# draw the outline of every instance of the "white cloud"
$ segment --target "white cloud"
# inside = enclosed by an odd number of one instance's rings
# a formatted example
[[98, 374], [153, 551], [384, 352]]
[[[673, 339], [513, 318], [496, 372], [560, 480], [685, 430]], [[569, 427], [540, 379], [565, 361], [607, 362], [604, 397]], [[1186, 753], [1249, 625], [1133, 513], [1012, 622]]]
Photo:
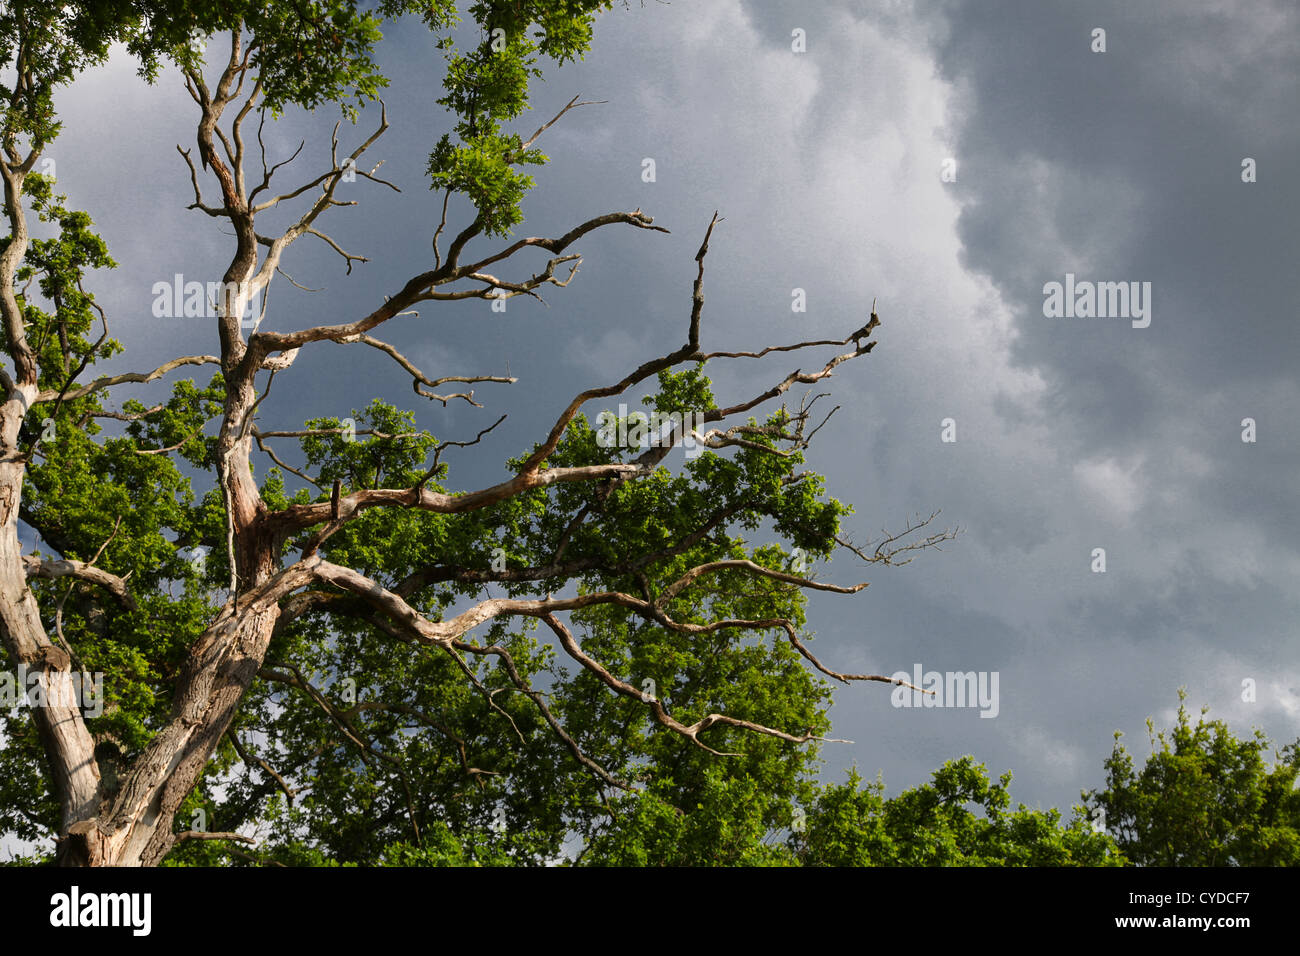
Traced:
[[1146, 489], [1142, 476], [1143, 458], [1134, 457], [1124, 461], [1109, 457], [1082, 461], [1074, 467], [1075, 477], [1088, 495], [1096, 502], [1110, 512], [1113, 518], [1127, 521], [1142, 507], [1146, 495]]

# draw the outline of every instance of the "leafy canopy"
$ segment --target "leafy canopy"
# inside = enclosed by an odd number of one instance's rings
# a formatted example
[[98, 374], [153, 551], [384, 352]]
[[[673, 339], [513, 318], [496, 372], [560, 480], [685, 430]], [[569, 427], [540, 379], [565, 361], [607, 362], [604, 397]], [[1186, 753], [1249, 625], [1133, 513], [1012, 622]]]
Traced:
[[1300, 791], [1295, 787], [1300, 769], [1299, 741], [1284, 748], [1271, 765], [1265, 758], [1270, 743], [1261, 729], [1245, 740], [1235, 737], [1222, 720], [1206, 721], [1207, 706], [1193, 725], [1185, 703], [1186, 692], [1180, 690], [1177, 723], [1173, 730], [1156, 733], [1151, 719], [1147, 723], [1152, 752], [1140, 770], [1115, 733], [1115, 747], [1106, 762], [1106, 788], [1083, 793], [1084, 798], [1099, 812], [1125, 854], [1136, 864], [1152, 866], [1300, 866]]
[[886, 800], [882, 781], [862, 787], [857, 770], [850, 771], [848, 782], [821, 790], [803, 830], [792, 835], [792, 847], [804, 865], [829, 866], [1118, 866], [1126, 862], [1109, 836], [1096, 831], [1078, 806], [1068, 824], [1062, 825], [1059, 810], [1033, 810], [1022, 805], [1011, 811], [1010, 773], [1004, 773], [996, 782], [989, 780], [984, 766], [968, 756], [949, 761], [933, 774], [933, 781]]
[[[533, 626], [497, 619], [484, 628], [466, 662], [403, 641], [363, 603], [344, 593], [312, 592], [273, 639], [265, 664], [179, 817], [193, 827], [231, 831], [255, 826], [264, 836], [255, 859], [293, 864], [502, 864], [552, 861], [578, 846], [583, 864], [1061, 863], [1112, 860], [1105, 838], [1033, 811], [1007, 812], [1006, 778], [993, 785], [968, 760], [944, 767], [930, 785], [885, 802], [879, 790], [814, 786], [817, 750], [723, 725], [709, 731], [709, 752], [653, 725], [643, 701], [613, 694], [591, 671], [564, 664]], [[216, 467], [213, 428], [227, 398], [224, 378], [179, 381], [156, 407], [129, 399], [114, 413], [96, 392], [72, 398], [81, 373], [121, 348], [105, 332], [92, 339], [99, 313], [86, 281], [113, 263], [86, 213], [67, 209], [48, 176], [28, 174], [23, 197], [52, 235], [31, 240], [17, 276], [19, 300], [43, 388], [63, 393], [24, 436], [31, 454], [20, 516], [51, 555], [88, 562], [129, 582], [131, 598], [112, 602], [84, 580], [31, 580], [47, 628], [73, 653], [78, 671], [106, 673], [102, 713], [87, 719], [105, 776], [136, 759], [172, 712], [172, 685], [190, 647], [218, 613], [228, 576], [224, 498], [210, 480], [196, 490], [190, 482]], [[428, 158], [430, 186], [466, 196], [475, 206], [477, 232], [502, 236], [522, 220], [521, 202], [533, 180], [516, 169], [547, 159], [506, 126], [521, 117], [543, 57], [562, 65], [590, 48], [593, 18], [609, 0], [497, 0], [469, 5], [471, 41], [458, 43], [455, 2], [311, 0], [277, 3], [148, 0], [80, 6], [35, 2], [0, 6], [0, 58], [19, 67], [12, 87], [0, 87], [4, 145], [40, 148], [57, 136], [53, 94], [123, 41], [152, 81], [168, 61], [195, 72], [222, 63], [221, 35], [238, 32], [270, 114], [336, 103], [349, 119], [388, 84], [374, 57], [386, 21], [417, 14], [432, 31], [447, 68], [441, 103], [455, 118]], [[568, 582], [580, 592], [661, 593], [693, 566], [740, 559], [785, 572], [797, 547], [814, 560], [828, 560], [848, 506], [826, 496], [821, 477], [801, 471], [801, 454], [771, 455], [791, 418], [783, 407], [750, 424], [748, 444], [724, 455], [711, 451], [635, 482], [550, 484], [465, 515], [380, 507], [362, 513], [320, 546], [328, 561], [359, 570], [436, 622], [482, 596], [487, 570], [497, 564], [520, 575], [492, 585], [511, 597], [537, 592], [526, 572], [561, 553], [578, 569]], [[778, 628], [688, 633], [596, 604], [571, 615], [584, 649], [688, 724], [718, 711], [798, 735], [825, 734], [830, 693]], [[416, 484], [453, 494], [452, 463], [427, 471], [442, 444], [408, 412], [377, 400], [351, 417], [311, 419], [299, 444], [304, 478], [276, 467], [257, 477], [262, 500], [272, 509], [329, 500], [335, 481], [345, 491]], [[0, 830], [38, 841], [58, 832], [59, 812], [30, 716], [0, 712]], [[782, 618], [805, 630], [804, 595], [795, 585], [726, 568], [663, 606], [676, 623]], [[703, 366], [662, 374], [647, 403], [659, 413], [708, 411], [716, 407]], [[550, 468], [632, 460], [633, 449], [604, 446], [580, 416], [548, 459]], [[192, 841], [173, 851], [169, 864], [251, 862], [236, 846]], [[574, 758], [575, 747], [606, 770], [603, 778]], [[516, 471], [536, 447], [505, 463]]]

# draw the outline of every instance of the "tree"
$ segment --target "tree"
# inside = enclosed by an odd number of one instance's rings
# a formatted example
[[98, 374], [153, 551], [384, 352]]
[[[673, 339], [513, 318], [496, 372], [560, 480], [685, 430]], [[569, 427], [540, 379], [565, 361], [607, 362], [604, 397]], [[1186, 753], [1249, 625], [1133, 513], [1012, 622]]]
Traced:
[[1270, 745], [1264, 732], [1257, 729], [1251, 739], [1237, 739], [1222, 720], [1206, 721], [1206, 706], [1193, 727], [1185, 704], [1186, 692], [1180, 689], [1177, 725], [1170, 731], [1155, 732], [1153, 721], [1146, 721], [1152, 752], [1139, 772], [1115, 733], [1116, 744], [1106, 763], [1107, 787], [1082, 794], [1128, 856], [1135, 864], [1157, 866], [1300, 866], [1300, 793], [1295, 786], [1300, 767], [1300, 740], [1284, 748], [1271, 765], [1264, 759]]
[[855, 769], [845, 784], [823, 789], [801, 829], [792, 836], [793, 847], [804, 865], [817, 866], [1120, 866], [1125, 862], [1111, 837], [1095, 831], [1078, 807], [1068, 825], [1061, 826], [1059, 810], [1032, 810], [1022, 805], [1010, 812], [1009, 771], [992, 783], [984, 767], [969, 756], [949, 761], [933, 774], [933, 782], [908, 790], [894, 798], [884, 799], [882, 781], [863, 787]]
[[[704, 260], [718, 214], [703, 232], [684, 344], [604, 385], [579, 391], [540, 440], [509, 461], [506, 481], [468, 491], [451, 491], [449, 465], [501, 422], [454, 441], [419, 428], [415, 414], [377, 401], [348, 420], [316, 418], [299, 429], [264, 428], [276, 376], [289, 378], [300, 350], [325, 342], [363, 346], [394, 361], [430, 403], [477, 402], [458, 386], [515, 380], [475, 373], [432, 378], [374, 332], [420, 303], [529, 296], [574, 279], [577, 241], [606, 225], [666, 232], [639, 209], [590, 217], [559, 237], [507, 240], [531, 181], [519, 168], [545, 161], [536, 140], [579, 103], [576, 97], [526, 140], [504, 128], [522, 114], [541, 56], [562, 64], [588, 50], [593, 19], [610, 0], [484, 0], [468, 7], [480, 41], [462, 53], [454, 44], [455, 4], [337, 0], [209, 5], [165, 1], [110, 5], [94, 16], [52, 3], [5, 4], [0, 41], [15, 75], [1, 129], [8, 234], [0, 260], [1, 343], [10, 360], [0, 427], [0, 631], [6, 656], [39, 700], [0, 727], [11, 744], [0, 755], [0, 829], [31, 839], [54, 835], [61, 864], [148, 865], [247, 858], [283, 862], [497, 862], [554, 860], [573, 833], [597, 844], [643, 790], [677, 810], [710, 794], [747, 802], [756, 828], [785, 825], [825, 731], [826, 685], [806, 667], [843, 683], [890, 678], [833, 671], [808, 649], [802, 607], [805, 589], [852, 594], [866, 586], [821, 583], [808, 568], [842, 548], [871, 564], [951, 538], [920, 521], [875, 545], [857, 546], [839, 527], [851, 508], [825, 495], [821, 477], [801, 469], [820, 395], [784, 404], [792, 387], [816, 385], [872, 349], [876, 318], [852, 336], [745, 351], [707, 351], [702, 344]], [[151, 81], [175, 63], [196, 108], [197, 157], [178, 145], [193, 189], [192, 213], [223, 221], [234, 233], [220, 284], [160, 293], [202, 311], [211, 296], [217, 351], [180, 356], [151, 370], [88, 377], [89, 367], [120, 350], [86, 281], [90, 270], [113, 265], [87, 214], [70, 210], [35, 164], [56, 134], [52, 93], [105, 56], [110, 42], [124, 42]], [[334, 126], [330, 166], [273, 189], [297, 155], [271, 162], [259, 131], [287, 110], [335, 103], [355, 122], [388, 82], [371, 59], [383, 22], [419, 13], [447, 58], [444, 105], [456, 119], [429, 155], [430, 185], [444, 194], [430, 268], [380, 296], [368, 315], [294, 331], [276, 331], [263, 296], [300, 237], [315, 236], [351, 269], [359, 259], [322, 229], [345, 175], [396, 189], [362, 161], [389, 126], [381, 100], [374, 130], [345, 154]], [[704, 369], [710, 361], [828, 348], [831, 353], [740, 398], [716, 402]], [[205, 385], [175, 379], [164, 401], [105, 404], [115, 387], [210, 364], [217, 371]], [[593, 428], [582, 409], [653, 382], [652, 421], [603, 412]], [[106, 674], [101, 699], [60, 693], [77, 674]], [[672, 445], [687, 443], [701, 451], [676, 474], [663, 465]], [[445, 238], [453, 195], [473, 206], [467, 224]], [[769, 528], [789, 546], [750, 547], [739, 532]], [[270, 832], [255, 857], [238, 847], [253, 822]], [[505, 278], [518, 257], [546, 251], [545, 266]], [[37, 554], [22, 554], [19, 524], [40, 537]], [[299, 441], [296, 466], [276, 451], [279, 439]], [[265, 233], [266, 221], [293, 208], [287, 229]], [[255, 477], [254, 446], [275, 465]], [[33, 239], [32, 212], [54, 233]], [[196, 498], [188, 471], [211, 477]]]

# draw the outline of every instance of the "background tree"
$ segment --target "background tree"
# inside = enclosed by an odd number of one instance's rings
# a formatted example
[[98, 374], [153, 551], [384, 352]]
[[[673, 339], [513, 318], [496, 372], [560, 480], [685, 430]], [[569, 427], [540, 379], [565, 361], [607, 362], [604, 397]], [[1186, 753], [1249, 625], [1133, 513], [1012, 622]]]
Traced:
[[898, 797], [885, 799], [882, 781], [863, 786], [855, 769], [846, 783], [822, 789], [803, 827], [792, 836], [791, 844], [804, 865], [827, 866], [1119, 866], [1125, 862], [1112, 837], [1096, 831], [1078, 807], [1067, 825], [1061, 825], [1059, 810], [1033, 810], [1022, 805], [1011, 811], [1010, 772], [1004, 773], [996, 782], [989, 780], [984, 766], [968, 756], [949, 761], [933, 774], [933, 782], [903, 792]]
[[[373, 332], [423, 302], [516, 297], [572, 281], [579, 257], [566, 249], [608, 224], [665, 232], [639, 209], [594, 216], [560, 236], [483, 245], [517, 225], [538, 137], [578, 103], [576, 97], [527, 140], [504, 128], [521, 114], [541, 57], [562, 63], [586, 51], [600, 0], [502, 0], [469, 5], [480, 40], [464, 52], [456, 48], [454, 3], [320, 1], [202, 5], [165, 1], [105, 7], [101, 17], [50, 3], [8, 3], [0, 17], [0, 45], [15, 72], [0, 130], [8, 235], [0, 259], [5, 401], [0, 419], [0, 631], [6, 656], [52, 689], [75, 671], [106, 672], [103, 713], [73, 701], [25, 709], [2, 726], [12, 745], [0, 754], [0, 824], [30, 840], [54, 835], [60, 863], [125, 865], [244, 858], [249, 826], [267, 837], [255, 858], [286, 862], [492, 862], [553, 860], [573, 834], [596, 844], [650, 805], [747, 807], [746, 833], [715, 838], [738, 863], [752, 860], [747, 834], [785, 823], [825, 724], [825, 686], [804, 668], [847, 683], [888, 677], [834, 672], [808, 650], [801, 609], [803, 589], [853, 593], [865, 586], [820, 583], [808, 569], [841, 547], [870, 564], [947, 539], [919, 522], [874, 547], [857, 547], [838, 527], [850, 508], [827, 496], [801, 456], [816, 431], [815, 396], [772, 406], [872, 350], [869, 331], [751, 351], [707, 351], [702, 344], [704, 259], [718, 216], [704, 229], [683, 345], [603, 385], [578, 392], [543, 437], [509, 461], [505, 481], [469, 491], [451, 491], [449, 465], [496, 426], [452, 441], [417, 427], [414, 415], [378, 401], [346, 421], [318, 418], [299, 428], [270, 428], [272, 383], [318, 342], [363, 346], [396, 362], [425, 400], [478, 404], [463, 386], [514, 379], [474, 374], [431, 377]], [[111, 40], [124, 40], [149, 79], [174, 62], [195, 105], [197, 157], [179, 146], [193, 189], [192, 214], [220, 220], [234, 235], [215, 298], [216, 353], [183, 355], [149, 371], [87, 377], [87, 368], [118, 349], [84, 278], [111, 262], [84, 214], [68, 210], [35, 165], [55, 134], [52, 91], [104, 56]], [[387, 115], [348, 153], [332, 135], [330, 164], [283, 188], [271, 184], [298, 155], [272, 161], [260, 131], [286, 110], [336, 103], [350, 119], [387, 84], [371, 57], [385, 18], [420, 15], [447, 59], [445, 97], [454, 127], [433, 146], [427, 173], [444, 196], [429, 268], [381, 294], [368, 315], [279, 332], [264, 295], [297, 240], [310, 234], [351, 265], [359, 259], [321, 229], [344, 175], [396, 189], [362, 159], [388, 127]], [[650, 382], [653, 410], [679, 416], [658, 442], [604, 442], [581, 410]], [[715, 401], [704, 365], [814, 348], [830, 352], [748, 395]], [[104, 405], [115, 385], [153, 382], [187, 366], [215, 366], [207, 385], [178, 380], [163, 402]], [[707, 449], [675, 475], [662, 464], [671, 445], [689, 438]], [[452, 194], [468, 198], [473, 213], [460, 231], [447, 232]], [[743, 534], [768, 528], [790, 547], [749, 547]], [[501, 271], [536, 249], [547, 262], [508, 278]], [[40, 536], [36, 554], [21, 554], [19, 522]], [[31, 237], [29, 210], [50, 225], [50, 240]], [[298, 463], [281, 458], [282, 439], [298, 440]], [[253, 446], [276, 466], [257, 478]]]
[[1204, 707], [1194, 726], [1185, 705], [1185, 691], [1180, 691], [1177, 725], [1170, 731], [1155, 732], [1152, 720], [1146, 722], [1153, 752], [1139, 771], [1119, 740], [1122, 734], [1116, 731], [1114, 750], [1106, 762], [1106, 788], [1082, 794], [1092, 807], [1105, 813], [1101, 818], [1127, 857], [1141, 866], [1300, 866], [1300, 793], [1295, 786], [1300, 766], [1299, 741], [1283, 748], [1271, 765], [1264, 757], [1270, 747], [1265, 733], [1257, 729], [1251, 739], [1237, 739], [1222, 720], [1206, 721]]

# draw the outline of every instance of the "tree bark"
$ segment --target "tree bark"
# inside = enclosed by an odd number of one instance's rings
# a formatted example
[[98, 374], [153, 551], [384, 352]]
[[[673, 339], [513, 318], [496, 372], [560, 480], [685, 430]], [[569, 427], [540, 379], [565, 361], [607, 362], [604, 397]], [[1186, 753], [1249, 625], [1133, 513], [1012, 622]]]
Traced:
[[171, 719], [129, 769], [111, 806], [68, 827], [58, 855], [61, 866], [156, 866], [172, 848], [176, 838], [172, 822], [178, 808], [196, 784], [212, 753], [229, 727], [240, 702], [262, 666], [279, 613], [278, 599], [311, 580], [316, 559], [294, 564], [243, 596], [240, 606], [206, 630], [192, 648], [179, 679]]

